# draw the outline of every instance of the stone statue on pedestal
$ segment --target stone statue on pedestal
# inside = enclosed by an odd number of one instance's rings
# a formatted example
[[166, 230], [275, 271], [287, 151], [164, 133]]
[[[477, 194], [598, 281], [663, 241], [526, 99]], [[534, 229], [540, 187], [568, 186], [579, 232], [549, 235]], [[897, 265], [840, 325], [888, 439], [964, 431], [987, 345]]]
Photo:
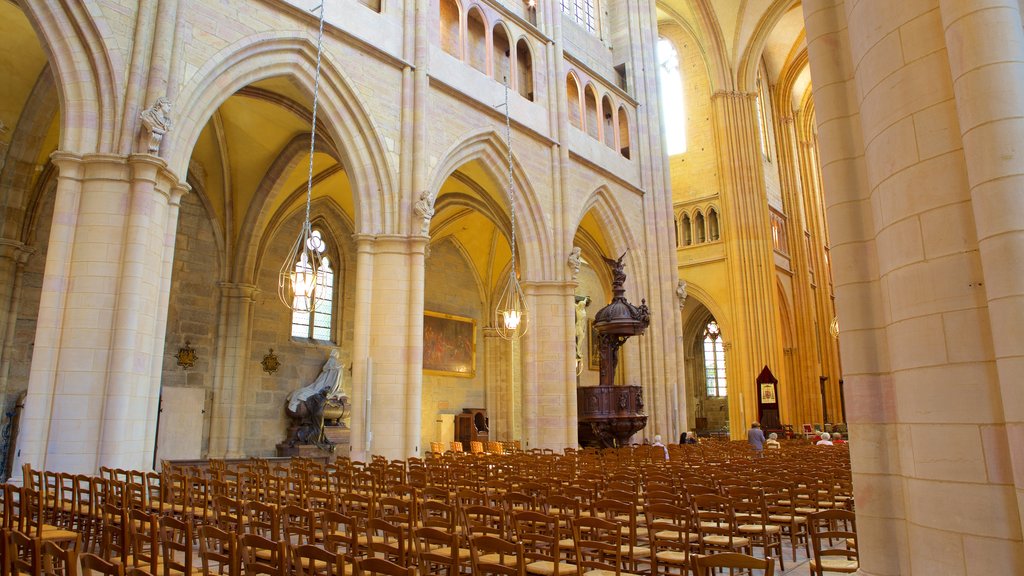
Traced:
[[326, 450], [333, 450], [334, 444], [323, 435], [324, 411], [328, 399], [338, 395], [341, 387], [342, 366], [339, 360], [339, 354], [336, 349], [332, 350], [319, 375], [313, 382], [296, 390], [289, 394], [285, 410], [286, 414], [292, 421], [289, 431], [289, 436], [285, 443], [289, 448], [304, 444], [311, 444]]

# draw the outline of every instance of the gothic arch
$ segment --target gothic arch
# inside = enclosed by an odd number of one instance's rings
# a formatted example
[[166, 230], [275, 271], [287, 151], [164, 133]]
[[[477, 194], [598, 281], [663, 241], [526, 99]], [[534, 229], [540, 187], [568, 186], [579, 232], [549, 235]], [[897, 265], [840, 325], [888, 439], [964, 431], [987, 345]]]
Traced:
[[[296, 191], [282, 191], [281, 189], [287, 176], [301, 161], [308, 159], [309, 143], [309, 134], [300, 134], [291, 140], [280, 152], [268, 168], [249, 204], [239, 231], [236, 257], [229, 272], [231, 281], [254, 282], [258, 267], [255, 262], [260, 252], [253, 249], [261, 240], [268, 228], [276, 226], [275, 220], [286, 218], [287, 214], [267, 213], [265, 207], [271, 199], [282, 193], [292, 194]], [[318, 139], [316, 152], [324, 153], [338, 160], [338, 150], [325, 139]], [[337, 173], [329, 169], [314, 176], [314, 186], [319, 178], [325, 178]], [[292, 202], [287, 200], [280, 206], [293, 206]], [[305, 193], [305, 183], [301, 190]]]
[[[264, 79], [281, 76], [288, 76], [312, 92], [316, 54], [315, 47], [303, 32], [281, 31], [250, 36], [226, 48], [208, 60], [208, 64], [194, 75], [200, 79], [184, 88], [176, 107], [183, 110], [193, 110], [169, 136], [173, 136], [169, 164], [174, 173], [180, 173], [186, 165], [201, 131], [214, 112], [226, 99], [245, 86]], [[338, 147], [338, 157], [352, 183], [357, 233], [378, 234], [395, 231], [398, 204], [393, 179], [395, 172], [385, 152], [385, 148], [370, 116], [330, 51], [323, 53], [320, 84], [320, 110], [324, 119], [323, 125]]]
[[[691, 0], [693, 4], [693, 11], [697, 18], [696, 27], [674, 9], [661, 0], [657, 2], [657, 8], [670, 16], [669, 22], [686, 31], [695, 41], [708, 69], [708, 73], [711, 93], [732, 90], [733, 84], [730, 71], [728, 52], [718, 21], [714, 8], [710, 4], [711, 0]], [[659, 21], [659, 34], [662, 25], [666, 20]]]
[[[512, 155], [513, 177], [516, 193], [514, 197], [517, 217], [516, 234], [524, 241], [516, 246], [521, 252], [520, 262], [523, 278], [531, 280], [551, 278], [551, 264], [546, 258], [542, 248], [552, 245], [549, 228], [538, 196], [517, 157]], [[497, 183], [504, 183], [507, 179], [508, 148], [502, 136], [490, 128], [484, 128], [468, 135], [444, 152], [429, 181], [429, 190], [436, 197], [445, 181], [456, 169], [471, 161], [478, 160], [487, 174]]]
[[115, 37], [101, 17], [102, 11], [95, 0], [80, 0], [76, 2], [17, 2], [33, 26], [47, 55], [58, 87], [61, 118], [60, 150], [76, 153], [97, 152], [116, 152], [116, 137], [120, 132], [121, 120], [119, 111], [123, 104], [120, 87], [124, 85], [121, 71], [126, 69], [118, 51], [109, 49], [102, 39]]
[[628, 224], [622, 216], [623, 212], [615, 196], [606, 185], [601, 185], [590, 194], [574, 221], [573, 233], [579, 229], [584, 217], [593, 210], [594, 217], [601, 229], [605, 232], [608, 248], [613, 253], [605, 255], [614, 259], [628, 250], [627, 258], [628, 268], [633, 271], [627, 277], [629, 284], [627, 290], [636, 294], [643, 292], [640, 282], [642, 274], [643, 259], [639, 257], [640, 253], [637, 249], [640, 245], [630, 229]]
[[752, 93], [756, 92], [757, 75], [765, 45], [771, 33], [782, 17], [802, 0], [775, 0], [771, 7], [766, 10], [758, 24], [752, 37], [748, 43], [737, 71], [737, 87], [740, 92], [747, 93]]

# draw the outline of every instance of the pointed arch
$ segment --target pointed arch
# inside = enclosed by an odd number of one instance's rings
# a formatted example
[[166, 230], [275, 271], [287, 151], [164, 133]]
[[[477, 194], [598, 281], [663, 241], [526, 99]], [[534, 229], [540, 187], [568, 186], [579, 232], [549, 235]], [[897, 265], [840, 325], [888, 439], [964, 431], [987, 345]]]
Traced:
[[592, 82], [587, 84], [584, 95], [585, 107], [585, 130], [593, 139], [600, 139], [600, 131], [599, 108], [597, 90]]
[[118, 113], [122, 106], [123, 71], [127, 69], [119, 51], [110, 49], [103, 40], [117, 36], [108, 27], [95, 0], [80, 0], [76, 2], [17, 2], [31, 23], [47, 55], [58, 86], [61, 123], [60, 149], [74, 153], [97, 152], [115, 152], [116, 139], [121, 130], [121, 117]]
[[443, 50], [457, 59], [462, 59], [462, 13], [462, 7], [459, 0], [439, 0], [439, 41]]
[[534, 84], [533, 55], [530, 43], [524, 35], [516, 42], [516, 85], [518, 93], [523, 97], [531, 101], [535, 101]]
[[473, 5], [468, 9], [466, 17], [465, 51], [465, 61], [478, 71], [486, 75], [488, 71], [488, 57], [487, 53], [489, 44], [488, 21], [482, 9], [478, 5]]
[[592, 212], [597, 224], [606, 235], [607, 247], [612, 253], [605, 255], [614, 258], [629, 250], [626, 259], [628, 267], [633, 271], [628, 277], [629, 286], [628, 290], [638, 293], [643, 292], [640, 281], [644, 277], [643, 260], [640, 256], [640, 244], [623, 215], [624, 211], [609, 187], [602, 184], [591, 193], [574, 220], [573, 231], [578, 230], [587, 214]]
[[757, 25], [753, 34], [744, 51], [743, 56], [737, 69], [737, 90], [743, 93], [754, 93], [757, 85], [757, 75], [766, 43], [771, 33], [784, 15], [802, 0], [775, 0], [773, 4], [765, 11]]
[[574, 72], [570, 70], [566, 77], [567, 101], [568, 118], [571, 125], [583, 131], [583, 108], [582, 97], [579, 79]]
[[[524, 241], [516, 247], [521, 251], [520, 261], [523, 279], [542, 279], [551, 277], [552, 264], [544, 258], [543, 247], [551, 246], [550, 226], [544, 214], [543, 206], [522, 165], [514, 153], [512, 154], [513, 178], [515, 189], [516, 229], [517, 237]], [[502, 183], [507, 181], [508, 148], [502, 136], [493, 129], [485, 128], [471, 133], [453, 145], [442, 154], [429, 181], [429, 189], [433, 195], [437, 195], [445, 181], [458, 168], [471, 161], [478, 160], [484, 170], [495, 182]], [[507, 207], [508, 199], [503, 199]]]
[[[169, 165], [175, 173], [183, 173], [201, 131], [216, 109], [241, 88], [264, 79], [281, 76], [289, 77], [312, 93], [316, 55], [315, 46], [307, 35], [291, 31], [280, 31], [250, 36], [225, 48], [196, 73], [197, 80], [183, 87], [178, 108], [194, 112], [183, 117], [179, 126], [167, 135], [171, 137]], [[338, 156], [352, 184], [357, 233], [378, 234], [396, 231], [398, 206], [394, 178], [396, 172], [370, 115], [335, 59], [329, 51], [324, 53], [321, 70], [319, 107], [324, 128], [338, 147]]]
[[616, 143], [615, 123], [614, 112], [615, 108], [609, 95], [605, 94], [601, 101], [601, 108], [600, 112], [603, 134], [603, 143], [610, 148], [615, 149]]
[[493, 78], [500, 83], [508, 83], [511, 90], [514, 82], [512, 75], [513, 64], [512, 45], [511, 36], [506, 26], [500, 20], [494, 24], [491, 32], [492, 60]]

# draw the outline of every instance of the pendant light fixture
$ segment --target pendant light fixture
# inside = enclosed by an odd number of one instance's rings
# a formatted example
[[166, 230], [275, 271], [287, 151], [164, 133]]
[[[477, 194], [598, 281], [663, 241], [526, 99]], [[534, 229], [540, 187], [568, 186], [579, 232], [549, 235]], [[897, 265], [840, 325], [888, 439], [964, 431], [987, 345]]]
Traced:
[[324, 3], [310, 11], [319, 10], [319, 27], [316, 46], [317, 53], [314, 84], [305, 216], [302, 227], [296, 240], [289, 250], [279, 275], [279, 297], [285, 306], [297, 312], [308, 312], [314, 309], [316, 298], [326, 290], [325, 275], [320, 272], [321, 260], [325, 246], [319, 234], [314, 234], [310, 220], [311, 194], [313, 182], [313, 169], [316, 135], [320, 72], [323, 47]]
[[517, 274], [516, 255], [515, 186], [514, 188], [510, 120], [508, 98], [508, 81], [506, 77], [504, 95], [504, 106], [508, 163], [508, 178], [507, 191], [510, 214], [510, 239], [511, 255], [510, 272], [495, 308], [494, 326], [501, 337], [507, 340], [518, 340], [528, 331], [530, 322], [529, 311]]

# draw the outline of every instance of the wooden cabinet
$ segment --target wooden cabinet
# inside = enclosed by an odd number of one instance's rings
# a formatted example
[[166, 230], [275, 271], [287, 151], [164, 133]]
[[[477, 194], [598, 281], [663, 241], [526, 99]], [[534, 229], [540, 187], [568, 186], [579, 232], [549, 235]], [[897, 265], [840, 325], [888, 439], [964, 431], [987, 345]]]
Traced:
[[456, 415], [455, 420], [455, 436], [454, 440], [462, 442], [465, 451], [469, 451], [470, 447], [470, 442], [477, 441], [485, 444], [489, 439], [489, 425], [485, 409], [481, 409], [465, 408], [461, 414]]

